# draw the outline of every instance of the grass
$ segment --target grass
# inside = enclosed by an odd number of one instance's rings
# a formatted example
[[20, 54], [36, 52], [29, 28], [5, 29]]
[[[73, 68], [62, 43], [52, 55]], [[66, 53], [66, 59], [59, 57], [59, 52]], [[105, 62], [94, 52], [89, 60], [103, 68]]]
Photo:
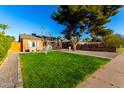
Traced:
[[117, 47], [116, 52], [121, 52], [119, 53], [124, 52], [124, 48], [118, 48]]
[[54, 88], [63, 88], [76, 87], [76, 85], [83, 81], [89, 74], [91, 74], [103, 65], [109, 61], [109, 59], [93, 57], [89, 56], [79, 55], [68, 53], [61, 52], [57, 52], [53, 51], [55, 52], [49, 52], [48, 55], [46, 55], [43, 53], [34, 53], [24, 54], [20, 54], [21, 62], [22, 76], [23, 74], [24, 87], [31, 88]]

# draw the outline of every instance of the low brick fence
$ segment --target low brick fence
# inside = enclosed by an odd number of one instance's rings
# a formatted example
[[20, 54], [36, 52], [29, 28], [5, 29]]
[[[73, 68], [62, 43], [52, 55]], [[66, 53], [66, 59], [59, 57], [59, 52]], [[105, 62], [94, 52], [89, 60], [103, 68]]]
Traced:
[[114, 47], [86, 47], [79, 45], [77, 45], [77, 50], [81, 50], [94, 51], [101, 51], [112, 52], [116, 52], [116, 48]]
[[[77, 50], [81, 50], [94, 51], [98, 51], [111, 52], [116, 52], [116, 48], [114, 47], [91, 47], [79, 45], [78, 44], [76, 48]], [[61, 49], [68, 49], [68, 47], [64, 47]], [[71, 46], [71, 48], [72, 48], [72, 47]]]
[[81, 50], [94, 51], [101, 51], [112, 52], [116, 52], [116, 48], [86, 48], [78, 49], [77, 47], [77, 50]]

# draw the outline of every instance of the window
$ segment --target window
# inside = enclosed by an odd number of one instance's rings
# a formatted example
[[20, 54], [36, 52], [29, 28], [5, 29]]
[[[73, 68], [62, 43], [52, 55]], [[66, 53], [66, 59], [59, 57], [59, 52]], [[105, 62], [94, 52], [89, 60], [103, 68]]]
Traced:
[[32, 42], [32, 47], [36, 47], [36, 42]]
[[34, 47], [38, 47], [39, 46], [39, 42], [35, 41], [28, 40], [28, 46], [29, 48]]

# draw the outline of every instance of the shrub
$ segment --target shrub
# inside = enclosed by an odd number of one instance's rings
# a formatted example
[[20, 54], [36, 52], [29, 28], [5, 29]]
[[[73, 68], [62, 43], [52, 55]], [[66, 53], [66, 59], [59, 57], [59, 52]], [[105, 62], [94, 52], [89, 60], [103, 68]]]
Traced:
[[111, 35], [107, 35], [103, 37], [103, 39], [105, 43], [106, 46], [109, 47], [116, 47], [117, 48], [124, 47], [124, 38], [122, 37], [118, 34], [109, 34]]
[[14, 37], [10, 36], [7, 36], [0, 32], [0, 62], [2, 59], [6, 54], [10, 47], [12, 42], [14, 41]]

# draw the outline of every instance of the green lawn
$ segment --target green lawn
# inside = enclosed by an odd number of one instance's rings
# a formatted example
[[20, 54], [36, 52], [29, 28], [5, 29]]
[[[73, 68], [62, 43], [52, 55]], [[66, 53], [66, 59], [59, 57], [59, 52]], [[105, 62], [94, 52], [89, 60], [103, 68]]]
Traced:
[[20, 54], [21, 61], [22, 75], [23, 75], [24, 87], [26, 87], [33, 88], [31, 87], [40, 88], [46, 87], [44, 88], [53, 88], [51, 87], [58, 88], [56, 87], [63, 88], [76, 87], [76, 85], [80, 83], [82, 81], [90, 74], [91, 74], [103, 65], [109, 61], [109, 59], [93, 57], [89, 56], [79, 55], [67, 53], [61, 52], [49, 52], [48, 55], [46, 55], [43, 53], [34, 53], [24, 54]]

